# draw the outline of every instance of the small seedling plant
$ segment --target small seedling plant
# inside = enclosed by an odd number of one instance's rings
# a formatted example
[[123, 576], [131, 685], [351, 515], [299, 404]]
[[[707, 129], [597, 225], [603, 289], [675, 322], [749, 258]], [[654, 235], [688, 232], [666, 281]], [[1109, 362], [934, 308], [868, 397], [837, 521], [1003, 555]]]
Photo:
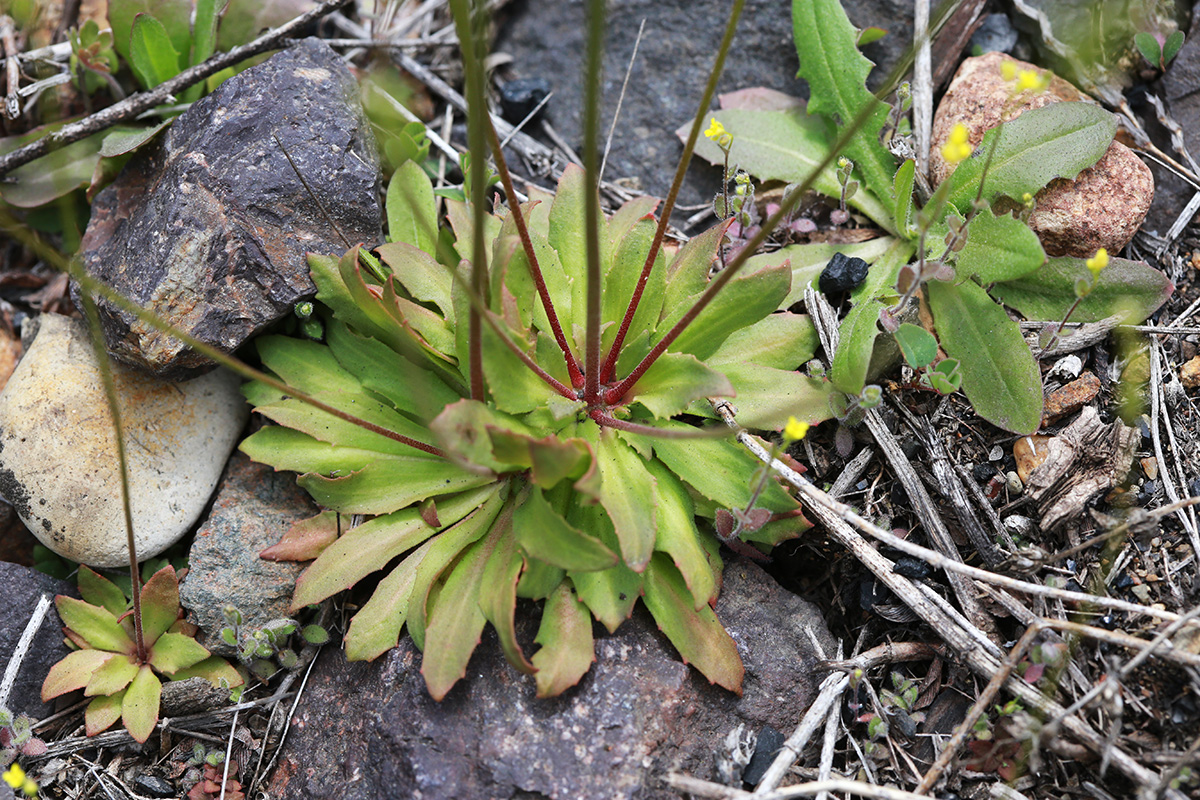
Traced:
[[[1105, 154], [1117, 129], [1114, 116], [1089, 103], [1056, 103], [1028, 111], [988, 132], [977, 146], [970, 146], [965, 129], [955, 130], [944, 154], [958, 167], [923, 204], [917, 202], [914, 159], [897, 160], [883, 142], [897, 139], [896, 113], [865, 88], [872, 64], [857, 50], [858, 35], [837, 0], [793, 0], [793, 18], [801, 74], [812, 91], [807, 107], [769, 96], [743, 96], [714, 117], [735, 139], [727, 154], [714, 143], [702, 143], [697, 152], [713, 163], [732, 163], [762, 179], [789, 182], [829, 161], [831, 142], [843, 138], [838, 171], [827, 169], [813, 180], [813, 188], [866, 216], [889, 235], [860, 251], [873, 264], [865, 282], [852, 295], [853, 306], [841, 324], [829, 379], [845, 398], [859, 398], [867, 384], [877, 336], [893, 334], [906, 359], [929, 387], [945, 394], [961, 388], [979, 416], [1012, 432], [1031, 433], [1039, 427], [1042, 410], [1041, 380], [1035, 357], [1001, 303], [1032, 319], [1053, 323], [1061, 336], [1065, 319], [1091, 323], [1117, 314], [1131, 323], [1144, 319], [1164, 302], [1174, 287], [1163, 274], [1141, 263], [1102, 255], [1091, 258], [1048, 257], [1024, 219], [1037, 192], [1057, 178], [1073, 178]], [[813, 280], [828, 257], [828, 245], [795, 245], [777, 255], [810, 267], [796, 270], [796, 284]], [[1012, 69], [1013, 101], [1045, 81], [1045, 73]], [[919, 325], [905, 317], [918, 299], [930, 310], [931, 324]], [[857, 191], [846, 192], [854, 175]]]

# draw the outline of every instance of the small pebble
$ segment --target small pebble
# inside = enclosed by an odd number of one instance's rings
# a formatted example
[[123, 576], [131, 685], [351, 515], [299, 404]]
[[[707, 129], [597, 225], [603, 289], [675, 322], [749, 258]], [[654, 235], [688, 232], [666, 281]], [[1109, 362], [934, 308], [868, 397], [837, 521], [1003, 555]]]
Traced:
[[1180, 368], [1180, 379], [1184, 387], [1191, 389], [1200, 386], [1200, 356], [1195, 356]]
[[977, 482], [984, 483], [991, 479], [996, 473], [995, 467], [990, 464], [977, 464], [972, 469], [972, 474]]
[[755, 786], [760, 782], [787, 739], [784, 735], [767, 724], [758, 734], [755, 752], [743, 773], [742, 778], [745, 783]]
[[988, 460], [993, 462], [1001, 460], [1005, 454], [1001, 445], [996, 445], [989, 451]]
[[1141, 465], [1144, 473], [1148, 479], [1153, 480], [1157, 478], [1158, 469], [1157, 460], [1155, 457], [1147, 457], [1140, 460]]
[[170, 798], [176, 796], [175, 788], [170, 782], [160, 777], [149, 775], [138, 775], [133, 782], [133, 786], [140, 795], [155, 798]]
[[551, 83], [543, 78], [524, 78], [509, 81], [500, 88], [500, 102], [504, 118], [514, 124], [518, 124], [528, 116], [544, 101], [551, 91]]
[[1016, 472], [1011, 471], [1007, 473], [1007, 487], [1010, 494], [1018, 495], [1023, 491], [1024, 485], [1022, 480]]
[[1027, 482], [1031, 473], [1045, 461], [1049, 454], [1049, 442], [1052, 437], [1041, 435], [1032, 435], [1020, 438], [1013, 444], [1013, 454], [1016, 465], [1016, 475], [1022, 483]]
[[1045, 399], [1043, 417], [1043, 425], [1077, 411], [1096, 397], [1101, 387], [1099, 379], [1092, 372], [1085, 372], [1080, 377], [1053, 391]]
[[868, 265], [863, 259], [855, 257], [848, 257], [841, 253], [835, 253], [822, 272], [819, 279], [819, 290], [827, 296], [835, 296], [853, 290], [865, 280], [868, 270]]
[[1001, 52], [1010, 53], [1018, 41], [1018, 33], [1005, 13], [992, 13], [986, 15], [982, 23], [971, 37], [969, 51], [978, 48], [977, 52]]
[[1078, 355], [1071, 354], [1064, 357], [1054, 364], [1048, 373], [1048, 377], [1056, 378], [1069, 381], [1079, 377], [1083, 368], [1082, 360]]

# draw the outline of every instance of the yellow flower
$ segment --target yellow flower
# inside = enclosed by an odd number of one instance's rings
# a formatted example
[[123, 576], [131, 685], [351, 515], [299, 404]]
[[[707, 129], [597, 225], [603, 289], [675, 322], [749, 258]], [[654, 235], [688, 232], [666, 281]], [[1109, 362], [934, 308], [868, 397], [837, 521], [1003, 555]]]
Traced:
[[943, 158], [950, 164], [957, 164], [970, 156], [973, 150], [968, 141], [969, 137], [967, 128], [962, 123], [956, 123], [942, 149]]
[[1108, 266], [1109, 258], [1106, 248], [1103, 247], [1098, 249], [1093, 257], [1086, 260], [1086, 265], [1092, 275], [1094, 280], [1098, 277], [1101, 271]]
[[732, 143], [733, 137], [715, 117], [710, 119], [710, 125], [704, 135], [724, 150], [728, 149]]
[[1018, 92], [1031, 91], [1042, 91], [1048, 84], [1049, 80], [1046, 73], [1036, 70], [1020, 70], [1017, 79], [1016, 89]]
[[1005, 82], [1010, 82], [1016, 79], [1018, 70], [1016, 63], [1006, 60], [1001, 63], [1000, 69], [1002, 78]]
[[19, 764], [14, 762], [3, 774], [3, 779], [14, 791], [21, 790], [26, 796], [31, 797], [36, 796], [38, 788], [36, 783], [30, 778], [26, 774]]
[[789, 444], [796, 441], [802, 440], [806, 435], [810, 427], [809, 423], [798, 420], [795, 416], [790, 416], [783, 432], [785, 443]]

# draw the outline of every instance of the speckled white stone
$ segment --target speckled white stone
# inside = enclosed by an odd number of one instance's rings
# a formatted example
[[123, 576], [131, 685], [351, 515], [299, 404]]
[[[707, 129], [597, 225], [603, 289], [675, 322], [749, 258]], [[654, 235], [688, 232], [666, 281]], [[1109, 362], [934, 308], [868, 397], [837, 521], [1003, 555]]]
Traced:
[[[114, 567], [129, 563], [112, 420], [86, 327], [81, 321], [50, 314], [40, 316], [37, 336], [0, 396], [0, 491], [42, 543], [66, 558], [97, 567]], [[203, 511], [245, 423], [249, 411], [239, 391], [239, 378], [222, 369], [183, 383], [160, 381], [114, 363], [114, 374], [125, 429], [135, 539], [139, 560], [153, 557], [185, 535]]]

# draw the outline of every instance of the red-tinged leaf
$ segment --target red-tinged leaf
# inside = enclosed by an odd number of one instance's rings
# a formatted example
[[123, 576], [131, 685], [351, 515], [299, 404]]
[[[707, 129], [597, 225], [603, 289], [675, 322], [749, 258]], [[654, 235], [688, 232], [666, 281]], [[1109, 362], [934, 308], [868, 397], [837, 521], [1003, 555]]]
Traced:
[[427, 542], [406, 557], [379, 583], [368, 602], [362, 606], [352, 619], [345, 638], [346, 658], [351, 661], [372, 660], [397, 645], [400, 632], [407, 619], [409, 603], [418, 568], [436, 540]]
[[[316, 558], [338, 538], [339, 514], [333, 511], [324, 511], [317, 515], [294, 523], [278, 542], [262, 551], [258, 557], [271, 561], [308, 561]], [[350, 520], [346, 518], [341, 524], [348, 525]]]
[[91, 679], [94, 673], [118, 654], [92, 649], [73, 651], [51, 667], [43, 683], [42, 690], [42, 700], [47, 701], [71, 691], [85, 687]]
[[168, 565], [153, 575], [144, 585], [141, 593], [143, 634], [147, 647], [151, 647], [176, 621], [180, 615], [178, 581], [174, 568]]
[[538, 488], [532, 487], [531, 492], [516, 510], [513, 523], [516, 541], [531, 558], [568, 570], [586, 572], [609, 568], [618, 563], [620, 557], [597, 538], [568, 524], [561, 514], [554, 509]]
[[415, 300], [435, 305], [445, 320], [453, 323], [455, 316], [452, 299], [453, 276], [445, 266], [437, 262], [432, 255], [407, 242], [395, 242], [379, 246], [377, 250], [380, 259], [394, 268], [394, 277]]
[[738, 654], [736, 644], [718, 620], [711, 607], [705, 606], [698, 610], [693, 607], [692, 597], [682, 577], [664, 554], [657, 554], [646, 568], [644, 601], [660, 628], [676, 648], [685, 662], [693, 665], [713, 683], [741, 695], [744, 667]]
[[470, 546], [448, 572], [445, 582], [429, 614], [425, 632], [425, 647], [421, 670], [431, 697], [441, 702], [456, 682], [465, 676], [468, 662], [480, 640], [486, 619], [480, 606], [481, 580], [487, 563], [502, 536], [511, 535], [511, 511], [504, 511], [508, 524], [495, 524], [485, 537]]
[[[480, 583], [479, 596], [480, 608], [487, 620], [497, 632], [505, 657], [514, 668], [525, 674], [531, 674], [535, 671], [533, 665], [527, 660], [517, 639], [515, 627], [516, 589], [525, 559], [517, 546], [517, 542], [511, 527], [502, 533], [493, 551], [486, 562]], [[517, 524], [514, 517], [512, 527]]]
[[332, 478], [315, 472], [302, 475], [298, 482], [320, 505], [338, 510], [345, 514], [352, 513], [376, 515], [388, 514], [433, 496], [470, 489], [492, 483], [496, 478], [489, 473], [472, 472], [449, 460], [426, 456], [412, 449], [413, 456], [380, 456], [359, 470]]
[[115, 654], [94, 671], [84, 690], [84, 695], [87, 697], [111, 695], [123, 690], [128, 686], [138, 672], [139, 667], [131, 657], [123, 654]]
[[114, 584], [85, 565], [81, 565], [78, 575], [78, 585], [80, 594], [83, 600], [90, 604], [102, 607], [115, 617], [121, 616], [125, 611], [128, 604], [125, 596], [121, 589]]
[[112, 695], [95, 697], [89, 704], [85, 712], [85, 731], [87, 736], [94, 736], [106, 730], [121, 717], [122, 708], [125, 692], [123, 690]]
[[142, 665], [125, 693], [121, 709], [122, 721], [132, 737], [141, 744], [147, 741], [157, 723], [161, 696], [161, 682], [149, 665]]
[[492, 432], [507, 431], [518, 436], [532, 436], [533, 432], [525, 425], [515, 418], [491, 408], [482, 402], [464, 399], [450, 405], [430, 423], [429, 428], [437, 439], [437, 444], [456, 462], [465, 470], [503, 472], [513, 469], [512, 465], [501, 462], [493, 453]]
[[428, 604], [432, 589], [447, 567], [472, 544], [485, 535], [491, 528], [502, 508], [508, 492], [504, 485], [496, 485], [492, 494], [468, 515], [440, 533], [432, 542], [428, 552], [418, 565], [408, 606], [408, 617], [407, 624], [410, 636], [418, 649], [425, 650]]
[[627, 398], [635, 400], [643, 405], [657, 418], [669, 418], [685, 410], [693, 401], [708, 397], [731, 397], [735, 394], [734, 387], [726, 375], [702, 363], [693, 355], [681, 353], [666, 353], [658, 358], [627, 394]]
[[688, 241], [677, 253], [667, 269], [668, 281], [663, 300], [663, 313], [658, 326], [659, 331], [665, 333], [691, 306], [689, 299], [704, 291], [708, 283], [710, 270], [730, 222], [726, 221], [715, 226]]
[[676, 567], [681, 573], [694, 600], [694, 607], [699, 608], [715, 601], [719, 588], [717, 577], [721, 569], [721, 561], [716, 547], [706, 548], [702, 537], [695, 524], [695, 512], [692, 500], [682, 482], [659, 462], [651, 461], [647, 467], [656, 480], [656, 504], [658, 511], [658, 525], [656, 549], [667, 553]]
[[595, 659], [591, 617], [587, 607], [575, 595], [569, 582], [563, 580], [547, 599], [535, 643], [542, 646], [532, 658], [532, 664], [536, 669], [537, 697], [543, 698], [556, 696], [576, 684], [590, 668]]
[[511, 465], [531, 469], [531, 482], [544, 489], [550, 489], [568, 477], [579, 477], [591, 463], [591, 451], [583, 439], [562, 439], [555, 436], [548, 436], [538, 439], [511, 431], [491, 428], [489, 432], [494, 456], [498, 461]]
[[87, 646], [99, 650], [132, 654], [136, 648], [134, 643], [114, 615], [103, 608], [72, 598], [60, 595], [55, 602], [57, 611], [65, 626], [83, 639]]
[[657, 516], [654, 502], [655, 480], [646, 469], [645, 462], [611, 429], [602, 429], [596, 447], [596, 459], [600, 472], [600, 492], [601, 504], [611, 517], [624, 563], [636, 572], [640, 572], [648, 561], [653, 551], [656, 534]]
[[212, 654], [192, 638], [178, 633], [163, 633], [151, 648], [150, 659], [151, 666], [160, 673], [170, 676], [174, 675], [180, 670], [202, 662]]
[[172, 681], [180, 681], [195, 677], [200, 677], [209, 681], [216, 688], [233, 688], [244, 684], [244, 678], [230, 663], [220, 656], [211, 656], [189, 667], [176, 671], [172, 677]]

